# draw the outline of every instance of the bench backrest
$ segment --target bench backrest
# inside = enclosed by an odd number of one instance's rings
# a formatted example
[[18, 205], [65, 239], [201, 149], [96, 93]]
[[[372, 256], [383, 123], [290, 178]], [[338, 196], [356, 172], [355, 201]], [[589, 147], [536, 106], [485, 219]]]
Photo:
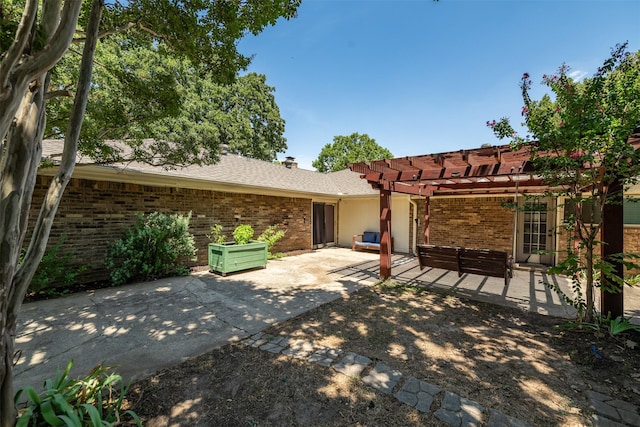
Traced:
[[425, 267], [439, 268], [457, 271], [459, 262], [458, 259], [459, 253], [458, 248], [454, 247], [427, 245], [418, 245], [418, 257], [421, 270]]
[[473, 249], [458, 247], [441, 246], [431, 245], [417, 245], [418, 253], [418, 259], [421, 270], [427, 267], [438, 268], [457, 271], [459, 275], [466, 274], [474, 274], [497, 277], [504, 277], [506, 285], [510, 274], [511, 264], [510, 258], [507, 252], [503, 251], [487, 249]]
[[471, 249], [463, 248], [460, 252], [460, 271], [464, 273], [490, 275], [496, 277], [503, 277], [508, 267], [508, 256], [507, 252], [487, 249]]

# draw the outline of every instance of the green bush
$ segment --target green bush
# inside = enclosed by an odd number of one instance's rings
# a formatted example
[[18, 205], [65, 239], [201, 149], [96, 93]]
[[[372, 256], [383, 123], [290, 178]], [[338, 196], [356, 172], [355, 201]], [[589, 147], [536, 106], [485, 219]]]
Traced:
[[226, 237], [222, 232], [223, 228], [221, 224], [214, 224], [211, 228], [211, 234], [206, 236], [214, 243], [219, 244], [224, 244], [226, 239]]
[[236, 227], [233, 233], [234, 241], [235, 239], [236, 244], [240, 245], [249, 243], [253, 237], [254, 233], [254, 229], [249, 225], [243, 224]]
[[268, 258], [270, 259], [276, 257], [271, 251], [276, 242], [284, 237], [286, 231], [282, 230], [278, 230], [278, 225], [276, 224], [268, 227], [256, 240], [267, 243]]
[[[51, 295], [64, 293], [64, 287], [74, 284], [77, 276], [86, 270], [86, 266], [72, 267], [70, 265], [75, 255], [74, 253], [70, 252], [62, 254], [61, 250], [67, 238], [64, 234], [55, 245], [47, 249], [29, 285], [29, 291], [34, 293]], [[58, 288], [52, 285], [60, 285]]]
[[106, 265], [110, 272], [111, 280], [114, 285], [119, 285], [135, 280], [148, 280], [177, 275], [185, 275], [189, 274], [189, 268], [183, 264], [188, 259], [194, 259], [196, 253], [194, 236], [189, 232], [189, 224], [191, 213], [186, 216], [180, 215], [167, 215], [156, 212], [146, 216], [138, 215], [134, 226], [126, 232], [124, 237], [110, 245], [105, 260]]
[[[134, 412], [129, 410], [123, 411], [123, 403], [128, 388], [122, 386], [122, 379], [118, 374], [108, 372], [111, 369], [100, 364], [93, 368], [86, 377], [79, 379], [71, 379], [68, 374], [73, 364], [72, 360], [62, 374], [58, 371], [55, 378], [45, 380], [43, 392], [39, 393], [31, 386], [26, 387], [17, 392], [14, 401], [19, 411], [16, 427], [47, 426], [99, 427], [120, 424], [124, 418], [131, 418], [137, 426], [142, 426], [139, 418]], [[27, 399], [25, 403], [20, 403], [23, 393]]]

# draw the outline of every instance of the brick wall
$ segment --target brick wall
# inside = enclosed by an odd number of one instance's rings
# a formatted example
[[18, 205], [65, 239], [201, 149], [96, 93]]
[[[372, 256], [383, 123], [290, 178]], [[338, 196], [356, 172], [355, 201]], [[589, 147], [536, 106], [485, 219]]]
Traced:
[[624, 251], [627, 253], [631, 253], [640, 254], [640, 227], [634, 227], [626, 226], [624, 230]]
[[[629, 226], [625, 225], [624, 230], [624, 248], [623, 246], [624, 253], [635, 254], [640, 255], [640, 228], [636, 226]], [[564, 234], [559, 243], [560, 252], [558, 254], [558, 262], [562, 262], [567, 258], [565, 250], [566, 246], [570, 243]], [[640, 274], [640, 270], [625, 270], [627, 275], [633, 275]], [[601, 249], [599, 245], [595, 250], [595, 255], [599, 257]], [[629, 259], [629, 261], [640, 264], [640, 260]], [[584, 253], [580, 253], [582, 257]], [[584, 264], [584, 257], [582, 261]]]
[[[514, 215], [512, 211], [502, 206], [502, 202], [509, 202], [510, 198], [494, 197], [449, 197], [445, 198], [431, 198], [430, 203], [430, 244], [451, 246], [450, 245], [474, 248], [482, 248], [502, 250], [512, 253], [513, 219]], [[424, 243], [425, 219], [426, 205], [424, 200], [418, 200], [418, 217], [420, 221], [420, 232], [417, 237], [419, 243]]]
[[[631, 253], [640, 255], [640, 228], [629, 226], [625, 226], [624, 231], [624, 249], [625, 253]], [[631, 270], [626, 273], [635, 275], [640, 274], [640, 270]], [[630, 260], [640, 265], [640, 260], [636, 259], [637, 260]]]
[[[190, 231], [195, 236], [198, 260], [191, 265], [207, 265], [207, 237], [211, 226], [216, 223], [223, 224], [224, 232], [231, 240], [233, 230], [238, 223], [251, 224], [256, 232], [256, 237], [270, 225], [278, 224], [288, 232], [274, 248], [274, 253], [311, 249], [311, 199], [241, 194], [181, 188], [158, 187], [134, 184], [80, 179], [72, 179], [66, 190], [56, 216], [48, 246], [54, 245], [65, 234], [66, 240], [63, 251], [73, 251], [75, 263], [89, 267], [78, 280], [84, 282], [107, 279], [108, 274], [104, 265], [104, 257], [108, 244], [121, 237], [124, 231], [134, 223], [136, 213], [150, 213], [156, 211], [168, 214], [186, 214], [191, 211]], [[34, 195], [31, 216], [31, 225], [35, 219], [50, 179], [39, 175]], [[235, 215], [240, 215], [240, 219], [236, 222]]]

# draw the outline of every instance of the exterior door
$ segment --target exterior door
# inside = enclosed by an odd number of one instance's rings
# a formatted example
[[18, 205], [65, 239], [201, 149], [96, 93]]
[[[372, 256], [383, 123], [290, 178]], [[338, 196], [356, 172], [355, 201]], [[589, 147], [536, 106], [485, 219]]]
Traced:
[[334, 243], [335, 239], [334, 237], [335, 233], [334, 228], [335, 206], [323, 203], [313, 203], [313, 248], [321, 248], [329, 244]]
[[544, 253], [542, 252], [554, 250], [554, 224], [555, 216], [551, 200], [546, 199], [531, 201], [527, 201], [518, 214], [518, 233], [517, 256], [516, 261], [520, 263], [527, 263], [549, 265], [553, 265], [554, 253]]

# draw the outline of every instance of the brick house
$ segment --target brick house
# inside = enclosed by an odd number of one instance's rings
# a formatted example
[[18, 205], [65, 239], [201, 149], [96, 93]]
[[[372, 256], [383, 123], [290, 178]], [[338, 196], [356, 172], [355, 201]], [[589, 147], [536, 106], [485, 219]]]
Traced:
[[[56, 215], [49, 242], [50, 247], [65, 237], [64, 250], [74, 253], [75, 263], [89, 267], [80, 279], [84, 281], [105, 280], [108, 276], [104, 262], [107, 245], [121, 236], [134, 222], [136, 213], [192, 213], [191, 228], [198, 250], [198, 259], [193, 265], [206, 265], [208, 237], [212, 224], [220, 223], [229, 237], [237, 224], [251, 224], [258, 235], [273, 223], [288, 231], [274, 249], [278, 252], [306, 251], [330, 246], [351, 247], [352, 235], [380, 229], [380, 192], [360, 177], [361, 173], [347, 170], [325, 174], [298, 168], [292, 157], [279, 164], [228, 154], [221, 156], [219, 164], [203, 167], [193, 166], [171, 170], [135, 163], [124, 165], [83, 165], [80, 158]], [[540, 199], [546, 206], [545, 214], [521, 212], [517, 216], [506, 205], [513, 202], [517, 192], [513, 189], [494, 193], [481, 188], [476, 191], [441, 191], [429, 197], [429, 242], [433, 244], [504, 250], [515, 255], [516, 262], [552, 265], [557, 262], [556, 254], [541, 256], [532, 254], [539, 249], [560, 250], [566, 242], [553, 231], [564, 217], [563, 200]], [[393, 214], [391, 224], [395, 252], [414, 254], [416, 244], [424, 243], [427, 232], [426, 215], [426, 198], [418, 194], [392, 194]], [[625, 204], [625, 252], [640, 253], [640, 203]], [[30, 215], [35, 216], [55, 168], [40, 169]], [[59, 141], [45, 141], [43, 157], [56, 163], [55, 153], [62, 152]], [[536, 193], [524, 188], [518, 193], [518, 205], [524, 206], [524, 192], [530, 197]], [[627, 192], [627, 197], [640, 197], [640, 185]], [[525, 228], [542, 230], [538, 235], [525, 237]], [[543, 238], [545, 246], [531, 245], [531, 238], [540, 243]]]
[[[74, 253], [74, 264], [89, 266], [79, 279], [86, 282], [105, 279], [109, 276], [103, 263], [107, 245], [122, 236], [123, 232], [133, 224], [137, 213], [162, 212], [168, 214], [192, 214], [190, 229], [196, 240], [198, 258], [194, 265], [206, 265], [208, 237], [212, 225], [220, 223], [229, 237], [237, 224], [251, 224], [258, 235], [273, 223], [286, 230], [286, 235], [273, 250], [277, 252], [305, 251], [334, 245], [351, 248], [352, 235], [368, 230], [379, 230], [378, 192], [360, 178], [358, 174], [347, 170], [326, 174], [297, 168], [293, 159], [289, 158], [281, 165], [231, 154], [221, 155], [219, 164], [203, 167], [193, 166], [168, 170], [143, 164], [107, 165], [83, 164], [80, 158], [62, 200], [52, 228], [49, 246], [54, 245], [64, 237], [63, 250]], [[395, 195], [393, 200], [396, 218], [393, 223], [396, 252], [412, 253], [418, 233], [414, 229], [418, 206], [406, 195]], [[34, 220], [47, 187], [56, 171], [56, 167], [39, 170], [31, 214]], [[45, 141], [43, 157], [56, 164], [56, 153], [62, 153], [60, 141]]]
[[[551, 199], [540, 196], [539, 202], [545, 204], [546, 210], [542, 215], [537, 209], [531, 212], [520, 211], [516, 219], [513, 210], [504, 206], [514, 202], [515, 193], [498, 196], [474, 195], [447, 195], [433, 196], [430, 201], [430, 244], [495, 249], [515, 254], [514, 258], [517, 263], [530, 264], [555, 265], [567, 243], [567, 236], [559, 233], [556, 225], [565, 219], [565, 204], [562, 198]], [[624, 252], [640, 254], [640, 203], [634, 203], [627, 200], [624, 205]], [[625, 194], [629, 198], [640, 198], [640, 186], [636, 185]], [[424, 217], [426, 204], [418, 201], [418, 218]], [[524, 236], [527, 231], [540, 227], [540, 236]], [[519, 195], [518, 205], [523, 206], [530, 201]], [[534, 254], [538, 250], [557, 251], [543, 255]], [[424, 243], [424, 233], [419, 233], [418, 243]], [[528, 197], [536, 195], [529, 192]]]

